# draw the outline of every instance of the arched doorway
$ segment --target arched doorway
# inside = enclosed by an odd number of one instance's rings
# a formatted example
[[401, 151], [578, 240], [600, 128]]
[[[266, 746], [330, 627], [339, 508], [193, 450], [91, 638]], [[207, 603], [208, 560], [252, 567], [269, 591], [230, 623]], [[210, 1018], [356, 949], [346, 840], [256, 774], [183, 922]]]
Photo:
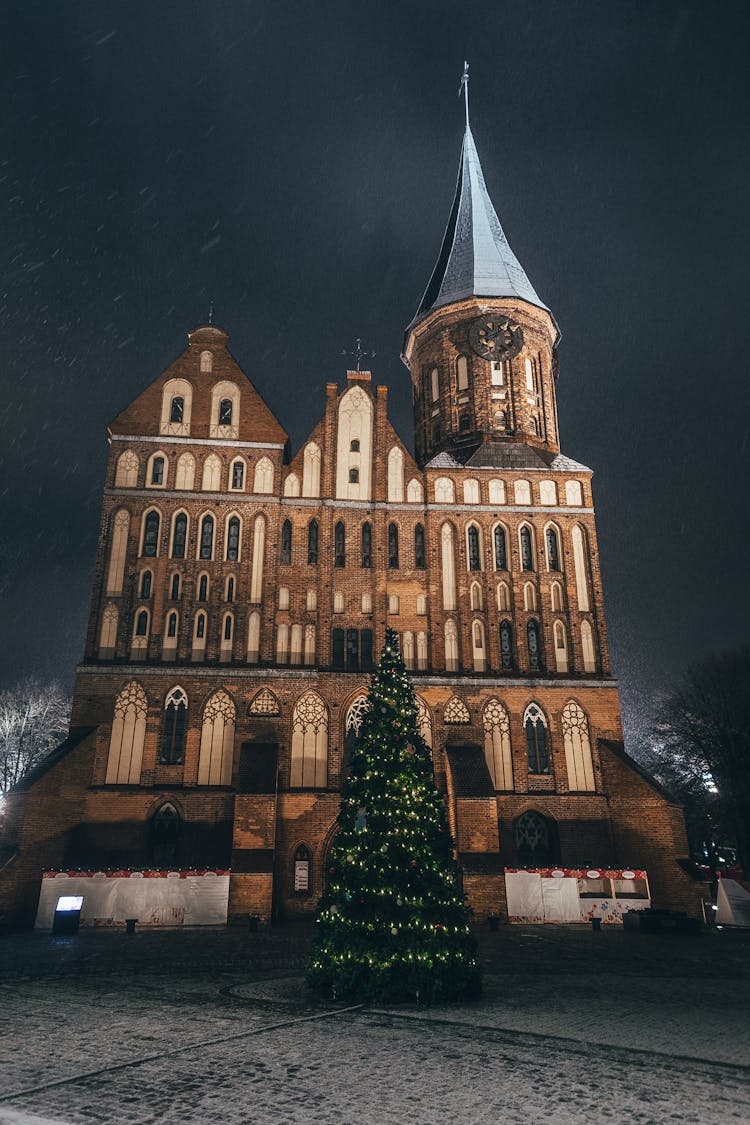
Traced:
[[518, 865], [531, 868], [551, 866], [559, 861], [559, 851], [555, 823], [534, 810], [528, 810], [517, 819], [515, 826], [515, 839]]
[[170, 802], [161, 806], [151, 818], [149, 829], [149, 858], [156, 868], [176, 867], [180, 861], [182, 833], [182, 820], [178, 811]]

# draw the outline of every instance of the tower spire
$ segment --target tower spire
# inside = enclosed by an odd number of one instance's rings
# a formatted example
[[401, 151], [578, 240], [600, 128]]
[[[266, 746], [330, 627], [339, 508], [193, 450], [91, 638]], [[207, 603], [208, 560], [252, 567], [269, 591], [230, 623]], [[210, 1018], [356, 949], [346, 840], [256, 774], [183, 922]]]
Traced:
[[462, 90], [464, 94], [465, 108], [466, 128], [469, 129], [469, 93], [468, 89], [469, 81], [469, 63], [465, 59], [464, 64], [464, 68], [459, 88], [458, 96], [461, 97]]

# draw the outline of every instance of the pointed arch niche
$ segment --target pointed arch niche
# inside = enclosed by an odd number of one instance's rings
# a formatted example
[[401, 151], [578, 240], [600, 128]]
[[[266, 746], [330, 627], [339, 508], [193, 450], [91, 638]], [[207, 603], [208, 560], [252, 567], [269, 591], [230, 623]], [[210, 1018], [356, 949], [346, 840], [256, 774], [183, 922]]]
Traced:
[[308, 691], [295, 704], [292, 721], [290, 788], [324, 788], [327, 783], [328, 729], [328, 711], [321, 697], [312, 691]]
[[596, 791], [587, 715], [576, 701], [570, 700], [563, 709], [561, 718], [569, 789], [576, 791]]
[[227, 786], [231, 785], [233, 758], [235, 723], [236, 716], [234, 703], [226, 692], [218, 691], [211, 696], [204, 709], [201, 733], [198, 768], [198, 785], [220, 785]]
[[513, 780], [509, 717], [507, 711], [497, 698], [491, 698], [483, 709], [483, 721], [485, 756], [495, 790], [513, 791]]
[[[357, 385], [344, 392], [340, 400], [338, 410], [337, 458], [336, 467], [336, 498], [369, 500], [371, 495], [373, 414], [373, 403], [370, 395]], [[357, 469], [356, 480], [352, 479], [351, 468]]]
[[110, 739], [105, 784], [139, 784], [140, 778], [148, 705], [145, 691], [137, 681], [133, 680], [125, 686], [115, 700], [112, 729]]

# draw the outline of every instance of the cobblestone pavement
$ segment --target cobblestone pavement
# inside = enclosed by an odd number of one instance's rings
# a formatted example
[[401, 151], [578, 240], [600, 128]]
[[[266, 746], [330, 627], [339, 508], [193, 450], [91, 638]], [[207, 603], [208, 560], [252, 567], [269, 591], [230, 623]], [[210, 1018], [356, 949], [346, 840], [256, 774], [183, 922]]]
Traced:
[[589, 1122], [747, 1122], [750, 1118], [750, 935], [722, 930], [696, 938], [657, 937], [612, 930], [596, 935], [577, 927], [517, 927], [480, 935], [486, 988], [478, 1003], [430, 1008], [367, 1009], [317, 1004], [306, 992], [302, 977], [310, 929], [301, 925], [256, 934], [235, 930], [137, 933], [84, 932], [72, 939], [36, 934], [0, 938], [0, 1017], [2, 1021], [0, 1121], [6, 1125], [112, 1122], [123, 1123], [372, 1123]]

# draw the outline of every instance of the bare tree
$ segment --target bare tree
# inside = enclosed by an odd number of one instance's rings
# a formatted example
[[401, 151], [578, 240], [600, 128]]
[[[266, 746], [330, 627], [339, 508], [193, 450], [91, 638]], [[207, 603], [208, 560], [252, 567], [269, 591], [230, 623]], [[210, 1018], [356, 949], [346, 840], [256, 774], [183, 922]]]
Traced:
[[13, 688], [0, 693], [0, 793], [5, 793], [33, 767], [43, 760], [67, 734], [72, 701], [58, 682], [44, 683], [31, 676]]
[[658, 732], [659, 749], [647, 763], [669, 788], [677, 788], [675, 795], [682, 799], [687, 813], [703, 819], [707, 831], [713, 827], [714, 839], [727, 829], [733, 833], [739, 860], [746, 874], [750, 873], [750, 647], [743, 647], [708, 659], [688, 670], [681, 685], [667, 701]]

